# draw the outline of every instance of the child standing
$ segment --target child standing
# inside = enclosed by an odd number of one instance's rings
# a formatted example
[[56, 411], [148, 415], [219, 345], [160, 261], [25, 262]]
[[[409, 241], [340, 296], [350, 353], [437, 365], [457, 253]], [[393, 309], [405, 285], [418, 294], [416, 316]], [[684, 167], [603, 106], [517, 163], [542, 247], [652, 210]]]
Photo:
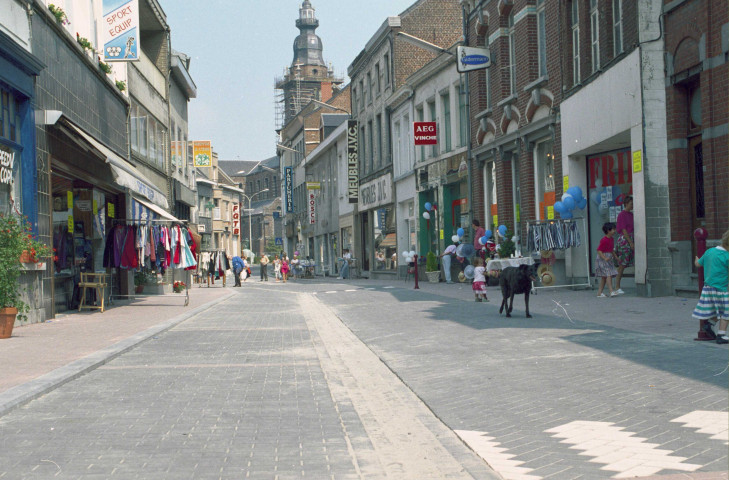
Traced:
[[[722, 235], [721, 245], [707, 250], [701, 258], [695, 257], [695, 266], [704, 268], [704, 284], [699, 301], [693, 313], [693, 318], [709, 322], [713, 319], [718, 320], [719, 324], [716, 336], [716, 344], [729, 344], [729, 338], [727, 334], [727, 325], [729, 321], [729, 230]], [[712, 333], [710, 324], [706, 323], [703, 327], [707, 333]]]
[[603, 225], [602, 229], [605, 235], [600, 241], [597, 251], [596, 267], [595, 274], [601, 277], [598, 292], [598, 298], [608, 298], [603, 292], [605, 284], [607, 283], [611, 297], [619, 295], [613, 290], [612, 281], [612, 277], [617, 275], [617, 270], [614, 265], [613, 260], [614, 242], [613, 238], [616, 232], [616, 226], [613, 222], [608, 222]]
[[475, 301], [480, 302], [484, 301], [488, 302], [486, 286], [485, 269], [483, 260], [479, 257], [475, 257], [473, 260], [474, 272], [474, 278], [472, 286], [472, 289], [475, 295]]
[[281, 261], [279, 257], [279, 255], [275, 255], [274, 262], [273, 260], [274, 266], [274, 270], [276, 281], [278, 283], [281, 279]]

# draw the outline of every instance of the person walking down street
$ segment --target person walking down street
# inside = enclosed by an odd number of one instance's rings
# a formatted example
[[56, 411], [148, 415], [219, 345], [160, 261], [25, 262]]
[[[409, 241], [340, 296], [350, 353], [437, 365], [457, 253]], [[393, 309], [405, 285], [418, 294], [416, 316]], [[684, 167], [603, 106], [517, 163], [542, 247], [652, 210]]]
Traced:
[[473, 260], [474, 272], [474, 277], [472, 287], [475, 297], [475, 302], [483, 302], [481, 301], [489, 302], [487, 294], [484, 261], [479, 257], [475, 257]]
[[244, 263], [241, 257], [236, 255], [232, 258], [232, 262], [234, 277], [234, 287], [241, 287], [241, 283], [240, 276], [244, 268]]
[[260, 261], [260, 280], [261, 282], [266, 281], [268, 281], [268, 276], [267, 267], [269, 263], [269, 259], [265, 253], [266, 252], [261, 252]]
[[349, 249], [343, 249], [342, 262], [341, 270], [338, 279], [349, 279], [349, 267], [351, 259], [351, 254]]
[[613, 290], [612, 277], [616, 275], [617, 271], [613, 263], [614, 240], [613, 238], [616, 232], [615, 224], [607, 221], [602, 228], [605, 235], [600, 241], [597, 252], [595, 275], [601, 277], [599, 285], [597, 298], [608, 298], [603, 292], [606, 283], [607, 283], [611, 297], [619, 295]]
[[281, 280], [281, 262], [280, 258], [278, 254], [276, 254], [273, 261], [275, 278], [276, 278], [276, 282], [280, 282]]
[[444, 251], [440, 256], [447, 285], [448, 284], [452, 284], [454, 283], [451, 278], [451, 266], [452, 258], [456, 255], [456, 251], [459, 244], [459, 242], [455, 242], [455, 243], [447, 247]]
[[621, 282], [625, 268], [634, 265], [634, 235], [633, 198], [630, 196], [626, 196], [623, 205], [624, 209], [618, 214], [616, 227], [618, 235], [615, 247], [615, 253], [618, 264], [615, 291], [620, 295], [625, 293], [621, 288]]
[[485, 228], [481, 227], [480, 223], [478, 219], [474, 219], [472, 222], [472, 225], [474, 232], [473, 244], [477, 252], [481, 252], [483, 245], [480, 244], [479, 239], [484, 236], [485, 232]]
[[281, 260], [281, 270], [282, 280], [284, 284], [285, 282], [286, 284], [289, 271], [289, 266], [288, 259], [286, 255], [287, 254], [283, 254]]
[[711, 321], [718, 322], [718, 327], [716, 333], [716, 344], [729, 344], [729, 338], [727, 334], [727, 328], [729, 321], [729, 230], [722, 235], [721, 245], [707, 250], [701, 258], [695, 257], [695, 267], [704, 267], [704, 284], [699, 301], [693, 312], [692, 318], [703, 320], [708, 320], [703, 329], [712, 336]]

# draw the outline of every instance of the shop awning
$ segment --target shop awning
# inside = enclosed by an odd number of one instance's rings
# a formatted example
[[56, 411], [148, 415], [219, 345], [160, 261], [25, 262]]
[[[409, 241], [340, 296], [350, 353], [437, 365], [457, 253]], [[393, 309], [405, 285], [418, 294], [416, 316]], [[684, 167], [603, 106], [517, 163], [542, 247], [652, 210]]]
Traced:
[[[156, 205], [144, 199], [142, 199], [136, 196], [133, 196], [133, 200], [138, 203], [143, 207], [145, 207], [156, 214], [162, 219], [172, 221], [181, 222], [181, 221], [168, 212]], [[138, 219], [136, 213], [133, 218]]]
[[387, 234], [379, 246], [384, 248], [389, 247], [395, 247], [397, 243], [396, 234], [394, 233], [389, 233], [391, 234]]
[[163, 209], [167, 209], [169, 205], [165, 194], [161, 191], [150, 181], [135, 167], [77, 126], [70, 122], [63, 122], [97, 150], [106, 159], [106, 163], [110, 165], [115, 177], [115, 182], [119, 185], [127, 188], [131, 191], [144, 197]]

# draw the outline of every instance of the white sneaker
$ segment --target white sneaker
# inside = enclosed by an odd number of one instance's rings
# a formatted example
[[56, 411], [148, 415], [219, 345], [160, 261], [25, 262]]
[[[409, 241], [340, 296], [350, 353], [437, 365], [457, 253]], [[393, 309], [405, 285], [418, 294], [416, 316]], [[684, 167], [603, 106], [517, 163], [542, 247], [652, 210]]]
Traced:
[[610, 296], [612, 297], [619, 296], [621, 293], [618, 291], [613, 291]]
[[603, 293], [599, 295], [598, 294], [597, 298], [608, 298], [607, 295], [606, 295]]
[[622, 295], [626, 293], [621, 289], [620, 288], [615, 291], [615, 293], [618, 295]]

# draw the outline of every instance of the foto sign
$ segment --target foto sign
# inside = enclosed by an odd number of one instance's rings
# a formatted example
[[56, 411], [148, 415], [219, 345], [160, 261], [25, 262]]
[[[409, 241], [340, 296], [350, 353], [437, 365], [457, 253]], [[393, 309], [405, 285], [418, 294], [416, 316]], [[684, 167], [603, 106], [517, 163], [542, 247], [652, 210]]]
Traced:
[[108, 62], [113, 61], [134, 61], [139, 60], [139, 17], [138, 0], [103, 0], [103, 14], [102, 31], [104, 60]]
[[491, 66], [490, 48], [459, 46], [457, 49], [457, 71], [460, 73], [487, 68]]
[[413, 136], [415, 145], [437, 145], [437, 135], [436, 122], [414, 122], [413, 127]]

